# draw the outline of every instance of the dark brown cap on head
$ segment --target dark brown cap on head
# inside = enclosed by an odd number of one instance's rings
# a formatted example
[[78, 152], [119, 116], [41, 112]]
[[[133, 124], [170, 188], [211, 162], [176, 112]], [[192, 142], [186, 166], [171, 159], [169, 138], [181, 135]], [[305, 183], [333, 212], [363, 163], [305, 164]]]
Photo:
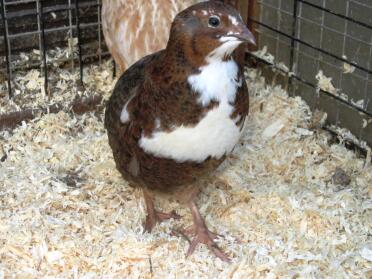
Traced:
[[218, 1], [207, 1], [192, 6], [179, 13], [176, 17], [172, 25], [170, 37], [167, 48], [177, 48], [179, 52], [181, 49], [187, 58], [198, 62], [205, 61], [208, 57], [223, 58], [230, 56], [233, 51], [241, 44], [247, 42], [255, 45], [255, 39], [253, 35], [248, 29], [238, 11], [233, 7]]

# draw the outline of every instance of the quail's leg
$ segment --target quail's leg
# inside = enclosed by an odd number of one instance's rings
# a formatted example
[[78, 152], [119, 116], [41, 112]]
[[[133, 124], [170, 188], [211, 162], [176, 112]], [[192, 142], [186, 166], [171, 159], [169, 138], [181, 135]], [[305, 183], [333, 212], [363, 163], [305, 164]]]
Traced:
[[207, 227], [194, 201], [195, 196], [199, 192], [194, 192], [191, 197], [188, 203], [190, 209], [193, 217], [194, 227], [193, 226], [195, 236], [191, 243], [186, 256], [190, 256], [194, 251], [199, 243], [205, 244], [213, 253], [223, 261], [230, 262], [229, 257], [218, 247], [214, 241], [219, 235], [210, 231]]
[[161, 223], [161, 222], [172, 218], [175, 219], [180, 219], [180, 217], [174, 210], [170, 213], [165, 213], [158, 211], [155, 209], [153, 200], [150, 194], [146, 189], [143, 189], [143, 193], [145, 201], [147, 213], [144, 227], [144, 231], [147, 232], [151, 232], [157, 223]]

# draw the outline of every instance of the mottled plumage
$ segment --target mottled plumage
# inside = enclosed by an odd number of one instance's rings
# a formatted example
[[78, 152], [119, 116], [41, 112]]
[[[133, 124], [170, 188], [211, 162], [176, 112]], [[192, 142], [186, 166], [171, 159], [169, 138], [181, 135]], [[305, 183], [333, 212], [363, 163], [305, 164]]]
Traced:
[[[105, 125], [117, 168], [131, 185], [170, 192], [178, 188], [197, 183], [199, 179], [215, 170], [232, 150], [238, 140], [248, 112], [249, 100], [247, 87], [243, 75], [243, 69], [234, 61], [232, 52], [242, 43], [247, 41], [254, 42], [253, 36], [246, 27], [237, 11], [231, 7], [218, 2], [207, 2], [195, 5], [180, 13], [173, 22], [169, 41], [166, 49], [145, 57], [133, 65], [121, 76], [107, 105], [105, 117]], [[189, 251], [189, 255], [198, 242], [206, 243], [220, 259], [228, 260], [227, 256], [220, 251], [212, 249], [213, 242], [210, 233], [206, 234], [206, 227], [191, 197], [188, 203], [193, 213], [197, 237]], [[157, 221], [176, 216], [156, 212], [147, 193], [144, 192], [148, 211], [146, 230], [150, 231]]]
[[102, 2], [102, 25], [107, 47], [118, 65], [121, 72], [146, 55], [159, 51], [165, 47], [169, 37], [169, 30], [173, 19], [177, 13], [197, 2], [199, 0], [104, 0]]

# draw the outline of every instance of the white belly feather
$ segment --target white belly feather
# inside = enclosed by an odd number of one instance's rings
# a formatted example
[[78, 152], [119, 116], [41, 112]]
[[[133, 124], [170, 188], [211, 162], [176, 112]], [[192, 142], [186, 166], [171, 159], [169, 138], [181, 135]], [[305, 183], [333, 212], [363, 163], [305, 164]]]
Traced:
[[140, 140], [140, 145], [145, 151], [160, 157], [170, 158], [180, 162], [188, 161], [201, 162], [210, 156], [214, 158], [220, 158], [224, 155], [230, 153], [238, 141], [240, 136], [240, 131], [230, 116], [233, 110], [233, 106], [223, 103], [208, 112], [204, 118], [194, 127], [179, 127], [170, 132], [154, 132], [151, 138], [143, 137]]
[[202, 162], [210, 156], [217, 159], [231, 152], [238, 141], [241, 135], [239, 127], [236, 124], [236, 120], [230, 119], [235, 107], [229, 104], [234, 102], [237, 88], [241, 86], [241, 81], [237, 82], [236, 79], [238, 71], [238, 67], [234, 61], [216, 61], [211, 61], [207, 66], [200, 68], [201, 72], [188, 78], [188, 81], [193, 90], [200, 95], [198, 101], [202, 106], [206, 106], [213, 100], [218, 101], [219, 105], [209, 111], [196, 126], [188, 127], [184, 126], [176, 127], [170, 132], [156, 131], [149, 137], [142, 136], [139, 142], [141, 148], [147, 152], [159, 157], [170, 158], [180, 162], [190, 161], [197, 162]]

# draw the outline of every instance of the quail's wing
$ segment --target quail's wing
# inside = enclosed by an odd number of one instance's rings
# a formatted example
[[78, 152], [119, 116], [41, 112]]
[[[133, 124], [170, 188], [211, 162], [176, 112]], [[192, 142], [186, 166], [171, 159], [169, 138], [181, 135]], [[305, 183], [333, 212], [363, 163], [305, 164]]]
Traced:
[[122, 75], [117, 82], [106, 107], [105, 118], [105, 127], [110, 135], [119, 138], [127, 128], [130, 123], [130, 117], [128, 109], [134, 96], [141, 93], [139, 91], [145, 79], [145, 68], [162, 52], [158, 52], [143, 58], [133, 65], [126, 71]]
[[234, 118], [239, 119], [237, 123], [240, 127], [242, 130], [249, 111], [249, 94], [247, 84], [244, 77], [243, 68], [239, 66], [239, 75], [238, 73], [239, 78], [238, 82], [240, 85], [237, 92], [234, 107], [235, 105], [235, 110], [233, 116]]

